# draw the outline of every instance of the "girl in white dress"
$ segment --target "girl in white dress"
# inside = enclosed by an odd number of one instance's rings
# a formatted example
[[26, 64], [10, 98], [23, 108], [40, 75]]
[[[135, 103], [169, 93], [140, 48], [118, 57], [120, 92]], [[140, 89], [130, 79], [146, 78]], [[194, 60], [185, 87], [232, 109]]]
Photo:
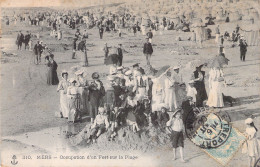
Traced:
[[164, 92], [164, 88], [162, 83], [160, 82], [160, 78], [156, 78], [151, 81], [153, 81], [152, 92], [152, 111], [158, 111], [160, 108], [161, 107], [160, 104], [163, 103]]
[[71, 86], [69, 86], [67, 91], [68, 105], [69, 111], [68, 118], [68, 122], [74, 122], [76, 118], [76, 111], [77, 113], [76, 106], [77, 108], [76, 104], [79, 92], [78, 94], [78, 87], [76, 85], [77, 82], [76, 79], [72, 78], [70, 80]]
[[224, 107], [223, 97], [222, 93], [222, 89], [224, 82], [223, 72], [222, 69], [218, 68], [212, 68], [209, 72], [209, 95], [208, 99], [207, 104], [209, 107]]
[[60, 92], [60, 104], [61, 118], [64, 117], [64, 118], [68, 118], [69, 109], [68, 106], [67, 92], [68, 86], [69, 88], [69, 83], [67, 79], [68, 79], [68, 73], [65, 71], [63, 71], [61, 75], [62, 76], [62, 80], [60, 80], [57, 90], [57, 92]]
[[246, 143], [245, 143], [247, 147], [246, 151], [249, 157], [249, 167], [253, 167], [256, 161], [256, 158], [258, 158], [260, 152], [258, 143], [257, 138], [257, 133], [258, 129], [255, 126], [252, 118], [247, 118], [245, 121], [245, 123], [247, 127], [245, 133], [247, 137], [247, 139]]

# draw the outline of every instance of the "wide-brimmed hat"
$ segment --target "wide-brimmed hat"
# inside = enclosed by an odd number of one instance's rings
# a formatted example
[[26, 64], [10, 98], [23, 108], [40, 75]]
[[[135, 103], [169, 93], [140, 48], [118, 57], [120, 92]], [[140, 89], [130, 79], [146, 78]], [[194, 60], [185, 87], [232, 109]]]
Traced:
[[133, 71], [129, 70], [125, 72], [124, 75], [128, 76], [132, 74], [132, 72]]
[[104, 113], [105, 112], [105, 108], [103, 107], [99, 107], [98, 110], [99, 113]]
[[76, 75], [80, 75], [84, 73], [84, 71], [80, 69], [81, 70], [76, 71], [75, 74]]
[[99, 74], [96, 72], [95, 71], [92, 75], [92, 78], [95, 79], [99, 79]]
[[252, 118], [248, 118], [245, 120], [245, 124], [250, 124], [254, 121], [253, 120]]

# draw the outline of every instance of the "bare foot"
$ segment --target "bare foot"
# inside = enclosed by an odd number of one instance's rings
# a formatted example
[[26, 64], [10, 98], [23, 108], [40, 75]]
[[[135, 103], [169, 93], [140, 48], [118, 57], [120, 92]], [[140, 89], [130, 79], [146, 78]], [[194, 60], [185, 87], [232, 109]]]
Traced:
[[176, 159], [176, 157], [173, 157], [172, 160], [175, 161]]
[[181, 162], [185, 163], [188, 162], [183, 159], [181, 159]]

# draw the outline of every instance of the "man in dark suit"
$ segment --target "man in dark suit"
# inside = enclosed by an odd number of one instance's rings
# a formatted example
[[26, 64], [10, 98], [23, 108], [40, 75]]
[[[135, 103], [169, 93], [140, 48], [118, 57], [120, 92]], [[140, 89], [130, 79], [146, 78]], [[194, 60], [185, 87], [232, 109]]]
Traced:
[[118, 60], [118, 65], [121, 66], [122, 66], [123, 55], [122, 46], [121, 48], [122, 44], [119, 44], [119, 47], [117, 48]]
[[146, 40], [147, 40], [145, 44], [144, 45], [143, 49], [143, 53], [146, 57], [147, 65], [150, 65], [150, 61], [152, 53], [153, 53], [153, 49], [151, 43], [150, 44], [149, 39], [147, 36]]
[[35, 43], [34, 49], [35, 59], [35, 64], [37, 64], [37, 66], [40, 62], [40, 59], [42, 50], [42, 46], [38, 40], [36, 45]]
[[240, 41], [239, 47], [240, 45], [240, 59], [241, 61], [245, 61], [245, 58], [247, 50], [248, 45], [246, 41], [242, 35]]
[[28, 46], [31, 36], [31, 35], [27, 30], [27, 33], [24, 38], [25, 49], [26, 51], [27, 45], [29, 50], [29, 44]]
[[18, 49], [22, 50], [21, 49], [21, 47], [24, 40], [24, 36], [21, 32], [20, 30], [17, 36], [17, 40], [16, 43], [18, 47]]
[[103, 34], [104, 30], [102, 26], [102, 24], [99, 29], [100, 40], [101, 39], [103, 38]]

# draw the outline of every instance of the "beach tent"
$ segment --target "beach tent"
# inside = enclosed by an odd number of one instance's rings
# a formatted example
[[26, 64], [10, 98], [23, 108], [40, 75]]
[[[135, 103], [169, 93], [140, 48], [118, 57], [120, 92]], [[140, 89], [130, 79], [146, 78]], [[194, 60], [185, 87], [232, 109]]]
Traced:
[[260, 23], [258, 22], [253, 23], [255, 24], [242, 24], [240, 27], [242, 31], [241, 35], [242, 34], [243, 34], [249, 46], [255, 46], [259, 45], [259, 33], [260, 29], [259, 27]]

